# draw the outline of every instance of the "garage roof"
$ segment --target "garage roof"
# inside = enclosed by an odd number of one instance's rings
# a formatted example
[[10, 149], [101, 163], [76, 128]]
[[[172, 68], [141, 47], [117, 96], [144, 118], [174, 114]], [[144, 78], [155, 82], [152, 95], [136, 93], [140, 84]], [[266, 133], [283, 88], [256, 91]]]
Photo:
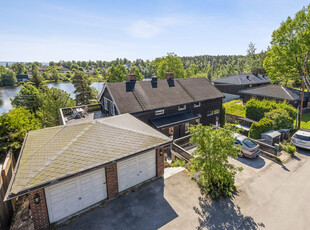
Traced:
[[89, 122], [81, 124], [60, 126], [33, 131], [29, 132], [24, 141], [23, 149], [21, 151], [19, 161], [7, 192], [6, 199], [10, 199], [17, 196], [27, 193], [35, 188], [43, 187], [58, 180], [111, 162], [154, 147], [171, 142], [171, 139], [137, 119], [129, 114], [122, 115], [99, 119]]

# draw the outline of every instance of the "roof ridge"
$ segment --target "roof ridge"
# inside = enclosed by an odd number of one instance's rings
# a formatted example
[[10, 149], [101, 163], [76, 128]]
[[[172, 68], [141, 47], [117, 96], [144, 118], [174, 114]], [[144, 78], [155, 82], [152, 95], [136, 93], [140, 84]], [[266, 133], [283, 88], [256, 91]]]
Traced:
[[176, 79], [176, 80], [184, 91], [190, 96], [193, 101], [197, 101], [196, 100], [190, 93], [182, 84], [180, 81], [180, 79]]
[[[129, 131], [145, 135], [158, 138], [162, 138], [163, 140], [164, 136], [162, 137], [157, 136], [149, 133], [148, 132], [144, 132], [140, 130], [134, 130], [130, 128], [127, 127], [127, 128], [123, 126], [116, 125], [116, 124], [105, 123], [97, 122], [100, 123], [102, 125], [104, 125], [120, 129]], [[153, 129], [152, 126], [151, 128]]]
[[[61, 149], [56, 153], [54, 154], [49, 158], [47, 160], [43, 166], [37, 170], [37, 171], [33, 177], [28, 179], [24, 185], [22, 186], [27, 186], [27, 184], [43, 170], [54, 160], [60, 155], [74, 143], [76, 142], [78, 138], [84, 134], [87, 130], [93, 126], [93, 123], [90, 123], [90, 124], [81, 131], [80, 131], [78, 135], [73, 138], [66, 146]], [[55, 137], [56, 135], [54, 135], [53, 138], [49, 139], [48, 142]]]
[[281, 85], [281, 87], [289, 96], [293, 101], [294, 99], [291, 94], [290, 94], [286, 88]]
[[[132, 92], [138, 103], [142, 109], [143, 110], [145, 111], [146, 109], [144, 105], [136, 92], [133, 90]], [[140, 84], [136, 84], [135, 88], [136, 86], [136, 89], [139, 85]]]

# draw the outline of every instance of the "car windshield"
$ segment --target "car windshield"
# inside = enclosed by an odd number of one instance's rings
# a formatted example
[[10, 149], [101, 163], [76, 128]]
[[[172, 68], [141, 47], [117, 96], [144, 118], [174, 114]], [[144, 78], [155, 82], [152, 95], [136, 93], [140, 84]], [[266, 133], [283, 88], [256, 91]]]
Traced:
[[252, 148], [256, 147], [256, 144], [252, 142], [252, 141], [248, 139], [244, 139], [243, 143], [247, 146], [247, 147]]
[[296, 134], [295, 133], [294, 137], [301, 140], [306, 141], [310, 141], [310, 137], [305, 136]]

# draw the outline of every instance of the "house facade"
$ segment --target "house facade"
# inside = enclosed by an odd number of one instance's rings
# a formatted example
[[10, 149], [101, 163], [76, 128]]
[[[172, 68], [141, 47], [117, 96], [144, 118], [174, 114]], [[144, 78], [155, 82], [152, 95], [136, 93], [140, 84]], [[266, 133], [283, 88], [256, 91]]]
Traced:
[[32, 131], [27, 134], [15, 170], [4, 200], [12, 199], [24, 195], [28, 196], [31, 211], [35, 229], [46, 229], [50, 224], [57, 223], [86, 210], [90, 207], [105, 200], [110, 200], [116, 198], [122, 193], [138, 185], [154, 178], [163, 176], [164, 170], [164, 155], [170, 148], [172, 140], [129, 114], [124, 114], [119, 116], [115, 116], [75, 125], [66, 125]]
[[173, 136], [174, 139], [187, 135], [189, 132], [189, 126], [192, 124], [202, 123], [204, 125], [214, 125], [220, 121], [223, 96], [221, 92], [214, 87], [206, 78], [196, 78], [180, 79], [174, 78], [173, 73], [167, 73], [165, 80], [159, 80], [155, 77], [148, 81], [136, 81], [135, 75], [127, 75], [127, 82], [107, 83], [102, 90], [99, 100], [105, 113], [111, 116], [125, 113], [129, 113], [145, 123], [153, 127], [168, 136]]

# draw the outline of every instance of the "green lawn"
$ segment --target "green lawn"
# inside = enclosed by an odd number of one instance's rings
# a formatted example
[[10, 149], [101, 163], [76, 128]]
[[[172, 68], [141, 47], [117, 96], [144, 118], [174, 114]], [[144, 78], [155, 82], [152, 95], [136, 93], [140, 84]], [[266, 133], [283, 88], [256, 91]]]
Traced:
[[309, 110], [304, 112], [303, 113], [302, 115], [301, 128], [306, 128], [310, 129], [310, 112]]
[[237, 115], [244, 117], [245, 117], [245, 104], [244, 106], [242, 100], [234, 100], [229, 102], [223, 103], [224, 108], [225, 106], [226, 112], [227, 113]]

